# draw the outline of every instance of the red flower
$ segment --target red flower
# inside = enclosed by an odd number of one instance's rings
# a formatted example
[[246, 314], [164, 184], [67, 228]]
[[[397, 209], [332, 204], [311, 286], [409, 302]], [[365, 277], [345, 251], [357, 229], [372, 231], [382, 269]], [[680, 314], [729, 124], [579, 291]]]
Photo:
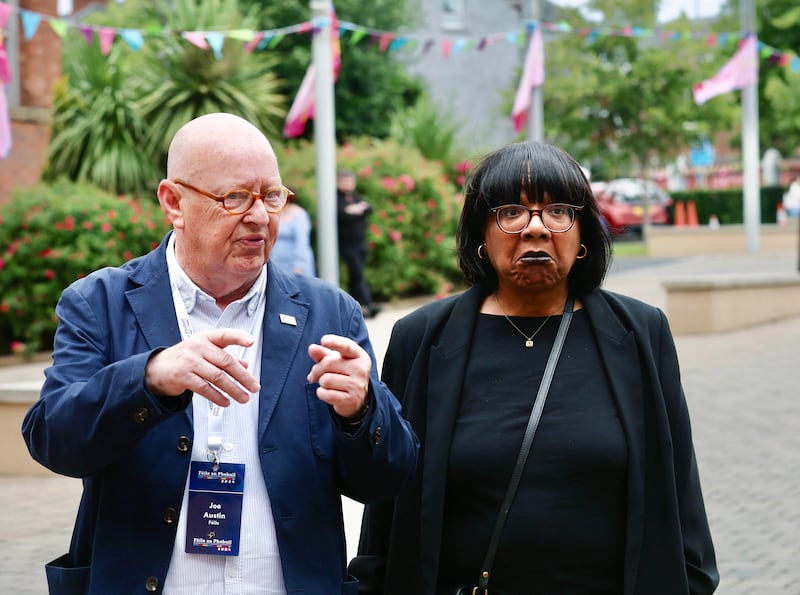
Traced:
[[5, 262], [1, 257], [0, 259], [0, 270], [2, 270], [5, 266]]
[[50, 248], [44, 248], [40, 253], [40, 257], [43, 258], [47, 258], [52, 253], [52, 249]]
[[396, 181], [392, 178], [387, 176], [383, 176], [381, 180], [381, 185], [386, 189], [392, 191], [396, 186]]
[[3, 304], [0, 304], [0, 312], [5, 313], [9, 312], [10, 308], [9, 304], [5, 303], [1, 303]]
[[51, 269], [47, 269], [44, 274], [45, 278], [49, 280], [52, 280], [55, 276], [55, 272]]
[[412, 191], [415, 186], [415, 182], [413, 178], [407, 174], [403, 174], [397, 179], [405, 185], [408, 191]]
[[19, 341], [11, 341], [9, 344], [12, 353], [17, 354], [21, 354], [25, 352], [26, 347], [24, 343]]
[[107, 233], [111, 231], [112, 227], [110, 223], [106, 222], [105, 222], [101, 225], [101, 229], [102, 231]]
[[391, 241], [395, 242], [399, 242], [402, 238], [402, 234], [399, 230], [393, 229], [391, 229], [388, 235]]
[[70, 231], [74, 230], [75, 222], [74, 216], [70, 215], [69, 215], [65, 218], [64, 222], [67, 230]]
[[364, 167], [360, 169], [358, 173], [359, 177], [364, 178], [366, 178], [372, 175], [372, 168], [369, 166], [364, 166]]

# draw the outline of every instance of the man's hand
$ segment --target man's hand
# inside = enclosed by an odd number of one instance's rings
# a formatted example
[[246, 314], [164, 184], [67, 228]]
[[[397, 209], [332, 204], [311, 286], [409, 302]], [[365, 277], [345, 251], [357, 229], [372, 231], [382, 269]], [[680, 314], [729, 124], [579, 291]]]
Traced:
[[241, 403], [248, 402], [251, 393], [261, 389], [258, 380], [246, 370], [248, 363], [226, 351], [225, 346], [238, 345], [246, 348], [253, 344], [254, 338], [246, 332], [234, 329], [216, 329], [194, 334], [183, 341], [158, 353], [150, 359], [145, 370], [145, 384], [158, 396], [177, 396], [188, 390], [203, 396], [213, 403], [225, 407], [230, 404], [230, 398]]
[[311, 344], [307, 350], [315, 363], [307, 377], [308, 382], [318, 382], [317, 397], [332, 406], [337, 415], [344, 418], [352, 417], [360, 411], [366, 399], [372, 362], [367, 352], [351, 339], [335, 335], [326, 335], [321, 338], [320, 344]]

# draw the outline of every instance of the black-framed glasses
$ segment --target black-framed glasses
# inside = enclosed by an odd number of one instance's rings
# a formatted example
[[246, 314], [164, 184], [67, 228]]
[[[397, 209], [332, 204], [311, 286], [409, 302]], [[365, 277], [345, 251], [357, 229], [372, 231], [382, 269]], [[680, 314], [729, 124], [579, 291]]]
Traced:
[[573, 227], [577, 212], [583, 209], [583, 206], [578, 206], [559, 203], [551, 203], [540, 209], [531, 209], [519, 204], [500, 205], [489, 210], [495, 214], [497, 224], [500, 230], [508, 234], [518, 234], [527, 228], [534, 215], [538, 214], [545, 228], [554, 233], [563, 233], [568, 231]]
[[262, 200], [268, 213], [278, 213], [286, 204], [289, 199], [295, 196], [294, 192], [284, 186], [278, 186], [270, 188], [263, 194], [254, 193], [246, 189], [238, 189], [232, 190], [220, 196], [199, 188], [179, 179], [174, 179], [173, 183], [183, 186], [220, 203], [231, 214], [241, 214], [247, 211], [253, 204], [256, 199]]

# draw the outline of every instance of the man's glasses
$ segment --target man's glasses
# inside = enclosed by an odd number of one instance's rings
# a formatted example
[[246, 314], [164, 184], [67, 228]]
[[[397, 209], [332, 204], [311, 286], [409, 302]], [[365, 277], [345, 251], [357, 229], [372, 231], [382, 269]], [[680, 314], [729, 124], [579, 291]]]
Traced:
[[489, 210], [496, 215], [496, 221], [500, 230], [508, 234], [518, 234], [528, 227], [534, 214], [538, 214], [545, 228], [554, 233], [561, 233], [569, 231], [574, 224], [577, 211], [583, 210], [583, 206], [576, 206], [558, 203], [545, 205], [542, 209], [530, 209], [518, 204], [502, 205]]
[[208, 192], [179, 179], [173, 179], [174, 183], [190, 189], [202, 195], [221, 203], [224, 208], [231, 214], [241, 214], [247, 211], [253, 204], [256, 199], [262, 200], [268, 213], [277, 213], [284, 207], [288, 199], [295, 196], [291, 190], [283, 186], [271, 187], [263, 194], [254, 193], [246, 189], [238, 189], [230, 191], [221, 196]]

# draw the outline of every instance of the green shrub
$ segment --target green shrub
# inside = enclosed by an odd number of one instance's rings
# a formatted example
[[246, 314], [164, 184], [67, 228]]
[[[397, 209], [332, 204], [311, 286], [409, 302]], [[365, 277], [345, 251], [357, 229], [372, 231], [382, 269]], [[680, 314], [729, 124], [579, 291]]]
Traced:
[[[449, 180], [449, 174], [440, 162], [426, 159], [414, 148], [401, 146], [393, 141], [380, 141], [364, 138], [338, 148], [337, 167], [350, 169], [357, 173], [357, 188], [374, 207], [368, 236], [369, 248], [366, 276], [376, 300], [390, 300], [398, 297], [428, 294], [448, 294], [463, 278], [457, 265], [455, 249], [455, 233], [460, 207], [457, 188]], [[314, 146], [308, 142], [278, 151], [283, 182], [298, 194], [298, 203], [307, 208], [316, 226], [316, 187]]]
[[89, 185], [60, 181], [52, 184], [17, 189], [12, 196], [12, 200], [0, 209], [0, 353], [29, 352], [51, 348], [52, 335], [57, 324], [54, 309], [62, 290], [73, 281], [101, 267], [118, 265], [155, 247], [169, 227], [156, 200], [112, 195]]
[[[742, 188], [698, 190], [672, 192], [673, 204], [668, 208], [669, 220], [674, 222], [674, 209], [677, 202], [687, 203], [691, 200], [695, 202], [699, 224], [704, 225], [708, 223], [710, 215], [716, 215], [718, 220], [722, 224], [742, 224], [744, 217], [744, 201]], [[782, 197], [786, 189], [779, 186], [765, 186], [760, 188], [760, 222], [766, 224], [776, 224], [777, 204], [782, 201]]]

